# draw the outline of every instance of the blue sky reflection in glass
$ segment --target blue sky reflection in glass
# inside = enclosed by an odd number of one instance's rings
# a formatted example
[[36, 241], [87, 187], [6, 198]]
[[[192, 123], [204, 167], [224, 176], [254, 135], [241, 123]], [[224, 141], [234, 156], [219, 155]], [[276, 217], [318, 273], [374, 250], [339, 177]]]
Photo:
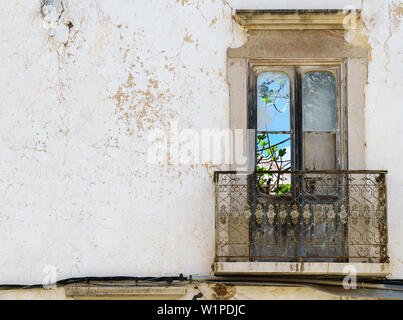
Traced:
[[[290, 164], [291, 156], [290, 108], [290, 81], [288, 75], [282, 72], [264, 72], [258, 75], [257, 84], [257, 130], [258, 138], [257, 142], [258, 158], [258, 167], [265, 167], [270, 170], [286, 169]], [[273, 150], [278, 154], [280, 149], [285, 149], [286, 152], [280, 152], [281, 158], [274, 162], [270, 155], [270, 151], [266, 142], [271, 146], [275, 146]]]
[[288, 75], [282, 72], [264, 72], [258, 75], [257, 84], [257, 131], [290, 131], [290, 81]]

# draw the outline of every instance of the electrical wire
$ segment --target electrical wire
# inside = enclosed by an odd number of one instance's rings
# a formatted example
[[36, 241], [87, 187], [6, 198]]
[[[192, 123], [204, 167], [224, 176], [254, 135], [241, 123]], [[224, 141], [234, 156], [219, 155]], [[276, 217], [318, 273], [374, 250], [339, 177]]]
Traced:
[[[198, 286], [202, 283], [221, 283], [226, 285], [241, 286], [267, 286], [306, 287], [333, 294], [340, 296], [348, 296], [399, 299], [403, 299], [403, 280], [374, 279], [368, 278], [357, 278], [357, 288], [350, 290], [344, 289], [342, 279], [325, 277], [320, 278], [316, 277], [292, 277], [270, 276], [263, 277], [259, 276], [198, 276], [194, 277], [190, 274], [187, 278], [181, 274], [179, 276], [145, 277], [122, 276], [104, 277], [82, 277], [62, 279], [52, 284], [45, 284], [48, 286], [59, 287], [76, 283], [83, 283], [95, 285], [100, 285], [93, 282], [111, 282], [107, 285], [116, 286], [116, 282], [129, 281], [134, 281], [136, 285], [141, 285], [145, 283], [159, 283], [171, 286], [182, 285], [186, 282], [193, 284], [200, 294], [195, 298], [202, 298], [207, 299]], [[1, 284], [0, 290], [23, 290], [39, 288], [44, 288], [44, 284], [34, 284], [30, 285], [22, 284]]]
[[[63, 279], [53, 283], [46, 284], [46, 286], [53, 286], [58, 287], [76, 283], [85, 283], [89, 284], [91, 281], [106, 282], [128, 281], [141, 282], [151, 282], [155, 283], [160, 282], [166, 282], [167, 284], [171, 284], [175, 281], [183, 282], [188, 280], [188, 278], [181, 275], [173, 277], [166, 276], [158, 277], [143, 277], [123, 276], [101, 277], [80, 277]], [[29, 285], [23, 284], [0, 284], [0, 290], [5, 290], [28, 289], [43, 288], [45, 284], [33, 284]]]

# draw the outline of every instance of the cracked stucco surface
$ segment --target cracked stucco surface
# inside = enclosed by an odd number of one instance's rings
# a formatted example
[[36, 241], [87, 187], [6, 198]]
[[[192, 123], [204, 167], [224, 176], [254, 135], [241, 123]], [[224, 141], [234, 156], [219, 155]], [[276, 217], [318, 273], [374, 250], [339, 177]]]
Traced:
[[[153, 166], [147, 164], [147, 133], [150, 128], [167, 129], [171, 120], [177, 121], [181, 128], [226, 128], [228, 124], [228, 89], [226, 79], [226, 48], [241, 44], [245, 37], [231, 19], [231, 9], [224, 1], [212, 0], [128, 1], [90, 0], [86, 1], [70, 0], [66, 17], [72, 24], [66, 43], [49, 39], [48, 31], [43, 27], [39, 0], [0, 2], [0, 200], [0, 283], [29, 283], [43, 281], [43, 266], [56, 265], [59, 278], [79, 276], [210, 274], [214, 255], [214, 187], [211, 176], [215, 168], [204, 166]], [[395, 276], [403, 278], [403, 257], [400, 235], [403, 224], [402, 206], [399, 196], [402, 192], [401, 174], [396, 164], [401, 146], [402, 129], [396, 120], [401, 114], [401, 10], [395, 8], [398, 1], [384, 1], [364, 0], [363, 7], [371, 58], [366, 96], [367, 163], [370, 169], [388, 169], [391, 254]], [[309, 1], [313, 6], [320, 7], [320, 1]]]
[[234, 40], [231, 8], [219, 1], [120, 1], [118, 6], [114, 1], [69, 1], [67, 17], [73, 24], [66, 44], [49, 39], [48, 31], [43, 28], [39, 0], [19, 1], [0, 5], [0, 95], [0, 247], [0, 282], [41, 282], [45, 265], [57, 265], [59, 278], [83, 275], [160, 275], [185, 273], [208, 274], [214, 257], [214, 208], [212, 175], [214, 168], [205, 167], [154, 166], [147, 164], [147, 133], [150, 128], [167, 129], [170, 121], [176, 120], [182, 128], [226, 128], [228, 121], [228, 91], [225, 76], [226, 49]]
[[401, 235], [403, 230], [403, 204], [402, 200], [403, 188], [403, 178], [401, 168], [399, 164], [403, 148], [402, 109], [403, 75], [403, 3], [398, 0], [377, 1], [371, 0], [364, 0], [363, 5], [363, 19], [367, 30], [368, 43], [370, 47], [371, 57], [368, 69], [368, 81], [365, 94], [366, 94], [366, 160], [369, 168], [387, 169], [388, 208], [389, 247], [393, 277], [403, 278], [403, 240]]

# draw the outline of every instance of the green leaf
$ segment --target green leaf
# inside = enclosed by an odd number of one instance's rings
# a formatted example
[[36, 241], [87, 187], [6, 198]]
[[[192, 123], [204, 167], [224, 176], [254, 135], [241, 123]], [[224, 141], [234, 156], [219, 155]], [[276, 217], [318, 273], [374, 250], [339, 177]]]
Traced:
[[275, 192], [280, 195], [286, 194], [286, 193], [290, 192], [291, 188], [291, 185], [289, 184], [283, 184], [279, 185], [276, 189], [275, 187], [274, 193]]
[[282, 150], [281, 148], [278, 152], [278, 154], [281, 158], [282, 157], [286, 154], [286, 150], [284, 147]]
[[277, 149], [277, 148], [275, 145], [274, 147], [270, 147], [267, 151], [268, 154], [270, 155], [274, 155], [276, 153]]

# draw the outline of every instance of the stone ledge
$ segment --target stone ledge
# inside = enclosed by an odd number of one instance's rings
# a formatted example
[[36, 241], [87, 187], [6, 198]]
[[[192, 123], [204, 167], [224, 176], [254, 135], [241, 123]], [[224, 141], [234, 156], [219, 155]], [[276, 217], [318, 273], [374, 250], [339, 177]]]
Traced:
[[[351, 272], [351, 266], [355, 267], [358, 276], [362, 276], [385, 277], [390, 274], [389, 264], [381, 263], [337, 263], [315, 262], [304, 263], [300, 262], [219, 262], [214, 263], [214, 271], [215, 275], [319, 275], [327, 275], [340, 276], [348, 274]], [[350, 268], [343, 269], [348, 266]]]
[[333, 30], [354, 29], [357, 27], [360, 16], [360, 10], [352, 10], [348, 11], [338, 10], [236, 10], [234, 17], [239, 24], [250, 30]]
[[172, 286], [168, 287], [151, 286], [147, 287], [143, 286], [136, 286], [112, 285], [108, 286], [104, 285], [78, 284], [70, 285], [65, 287], [65, 292], [67, 297], [78, 299], [83, 299], [87, 298], [91, 299], [116, 297], [131, 298], [140, 298], [142, 297], [148, 299], [164, 299], [175, 298], [186, 295], [187, 287], [176, 287]]

